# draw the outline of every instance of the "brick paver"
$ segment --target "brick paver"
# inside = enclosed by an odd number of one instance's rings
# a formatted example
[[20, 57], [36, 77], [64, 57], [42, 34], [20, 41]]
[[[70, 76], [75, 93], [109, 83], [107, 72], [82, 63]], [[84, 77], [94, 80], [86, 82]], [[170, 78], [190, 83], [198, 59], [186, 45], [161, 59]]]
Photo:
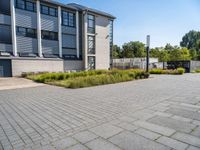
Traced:
[[154, 76], [149, 79], [117, 84], [74, 90], [51, 86], [46, 85], [21, 89], [3, 90], [0, 91], [0, 149], [8, 150], [17, 149], [21, 150], [25, 149], [30, 150], [37, 149], [35, 150], [44, 149], [50, 150], [71, 149], [75, 150], [82, 149], [121, 149], [130, 150], [150, 149], [155, 150], [172, 149], [200, 149], [200, 98], [199, 94], [200, 84], [200, 74], [187, 74], [182, 76]]

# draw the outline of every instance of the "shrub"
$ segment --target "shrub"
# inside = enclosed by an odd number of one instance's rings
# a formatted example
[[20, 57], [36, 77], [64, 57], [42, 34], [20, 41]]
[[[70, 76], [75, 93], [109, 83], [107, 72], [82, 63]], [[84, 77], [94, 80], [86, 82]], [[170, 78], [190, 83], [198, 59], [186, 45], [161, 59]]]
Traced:
[[150, 70], [150, 74], [166, 74], [177, 75], [181, 75], [185, 73], [185, 69], [183, 68], [179, 68], [175, 70], [169, 70], [155, 69]]
[[200, 69], [198, 69], [193, 72], [195, 73], [200, 73]]
[[177, 68], [177, 70], [178, 74], [182, 74], [181, 75], [185, 73], [185, 69], [183, 68]]

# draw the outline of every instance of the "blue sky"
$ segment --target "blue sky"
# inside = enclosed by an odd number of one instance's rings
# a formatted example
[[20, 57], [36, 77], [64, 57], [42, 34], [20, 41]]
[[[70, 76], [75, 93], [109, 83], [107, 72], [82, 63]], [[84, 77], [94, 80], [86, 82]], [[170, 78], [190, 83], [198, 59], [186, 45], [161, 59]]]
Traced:
[[108, 12], [112, 14], [117, 17], [117, 18], [114, 24], [114, 43], [120, 45], [126, 42], [133, 41], [140, 41], [145, 43], [147, 33], [151, 35], [151, 47], [163, 46], [167, 43], [171, 43], [173, 45], [179, 45], [183, 35], [190, 30], [200, 30], [200, 0], [57, 0], [63, 3], [72, 3], [72, 2], [84, 5], [104, 11]]

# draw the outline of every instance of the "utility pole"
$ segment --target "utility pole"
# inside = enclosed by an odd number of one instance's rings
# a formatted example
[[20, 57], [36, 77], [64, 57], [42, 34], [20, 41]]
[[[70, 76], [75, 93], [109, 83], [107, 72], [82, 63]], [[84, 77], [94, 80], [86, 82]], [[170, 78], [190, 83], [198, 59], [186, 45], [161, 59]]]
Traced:
[[150, 35], [147, 35], [147, 39], [146, 48], [146, 72], [149, 72], [149, 58], [150, 44]]

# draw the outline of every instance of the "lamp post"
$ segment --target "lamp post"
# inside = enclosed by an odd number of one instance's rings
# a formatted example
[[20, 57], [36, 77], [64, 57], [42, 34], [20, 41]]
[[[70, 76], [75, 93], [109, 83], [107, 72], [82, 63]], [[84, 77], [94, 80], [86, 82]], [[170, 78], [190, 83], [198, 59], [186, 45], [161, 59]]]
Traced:
[[149, 72], [149, 57], [150, 43], [150, 35], [147, 35], [147, 39], [146, 43], [147, 41], [146, 46], [146, 72]]

